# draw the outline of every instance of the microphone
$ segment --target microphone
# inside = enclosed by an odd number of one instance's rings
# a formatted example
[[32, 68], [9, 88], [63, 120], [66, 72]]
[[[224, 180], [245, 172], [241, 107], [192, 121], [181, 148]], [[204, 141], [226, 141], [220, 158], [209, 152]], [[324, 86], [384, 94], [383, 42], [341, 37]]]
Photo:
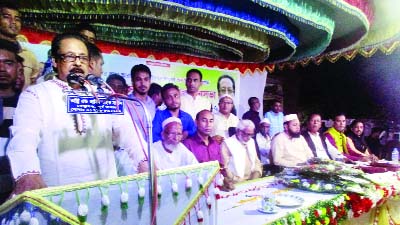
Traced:
[[71, 73], [67, 75], [67, 81], [69, 85], [70, 86], [74, 89], [84, 89], [85, 87], [84, 88], [85, 79], [79, 74], [73, 73]]
[[103, 79], [93, 74], [89, 74], [88, 76], [87, 74], [86, 80], [88, 80], [92, 85], [96, 85], [99, 86], [103, 84], [104, 83]]
[[103, 91], [102, 87], [104, 83], [104, 82], [102, 78], [97, 76], [93, 74], [88, 74], [86, 78], [86, 80], [87, 80], [93, 85], [97, 86], [97, 89], [99, 93], [104, 93], [104, 89]]

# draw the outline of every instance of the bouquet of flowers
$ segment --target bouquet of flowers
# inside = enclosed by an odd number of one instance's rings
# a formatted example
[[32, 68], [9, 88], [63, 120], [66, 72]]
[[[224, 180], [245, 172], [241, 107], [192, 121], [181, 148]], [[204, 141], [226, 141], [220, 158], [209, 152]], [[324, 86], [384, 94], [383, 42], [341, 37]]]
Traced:
[[343, 163], [329, 160], [324, 160], [315, 158], [308, 161], [306, 165], [294, 168], [286, 168], [280, 173], [276, 175], [277, 179], [288, 186], [317, 192], [337, 193], [352, 192], [362, 194], [367, 192], [367, 191], [375, 188], [374, 182], [367, 178], [364, 172], [360, 170], [352, 168], [352, 167]]

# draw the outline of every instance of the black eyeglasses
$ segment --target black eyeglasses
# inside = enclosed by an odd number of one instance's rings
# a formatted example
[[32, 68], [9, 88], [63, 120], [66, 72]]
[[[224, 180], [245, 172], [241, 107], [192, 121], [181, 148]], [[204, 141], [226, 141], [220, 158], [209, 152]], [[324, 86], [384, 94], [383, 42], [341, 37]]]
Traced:
[[59, 54], [59, 57], [65, 62], [74, 62], [78, 59], [79, 59], [81, 63], [88, 64], [89, 62], [89, 57], [84, 55], [80, 55], [66, 54]]
[[254, 136], [254, 132], [250, 133], [248, 133], [243, 130], [239, 130], [242, 134], [243, 136], [252, 137]]

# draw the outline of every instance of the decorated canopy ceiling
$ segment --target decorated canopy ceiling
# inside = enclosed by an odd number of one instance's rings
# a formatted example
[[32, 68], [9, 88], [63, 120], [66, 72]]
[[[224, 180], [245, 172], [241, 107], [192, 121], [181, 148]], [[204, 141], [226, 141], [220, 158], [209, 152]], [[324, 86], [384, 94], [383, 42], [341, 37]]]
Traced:
[[170, 0], [164, 1], [144, 0], [18, 0], [25, 27], [33, 30], [59, 33], [73, 28], [78, 22], [87, 22], [93, 25], [100, 41], [122, 44], [138, 49], [150, 49], [165, 53], [192, 56], [224, 62], [256, 63], [267, 64], [282, 62], [293, 62], [324, 55], [336, 54], [369, 46], [374, 46], [396, 38], [400, 32], [400, 1], [396, 0], [213, 0]]

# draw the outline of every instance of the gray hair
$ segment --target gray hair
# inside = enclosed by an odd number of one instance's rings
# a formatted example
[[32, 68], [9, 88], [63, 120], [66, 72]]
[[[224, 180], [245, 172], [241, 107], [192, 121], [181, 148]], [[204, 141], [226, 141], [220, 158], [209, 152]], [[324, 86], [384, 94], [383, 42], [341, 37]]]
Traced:
[[240, 120], [236, 128], [236, 132], [238, 130], [243, 130], [247, 128], [249, 128], [254, 130], [255, 128], [255, 126], [253, 122], [252, 121], [247, 119], [242, 119], [244, 120]]

